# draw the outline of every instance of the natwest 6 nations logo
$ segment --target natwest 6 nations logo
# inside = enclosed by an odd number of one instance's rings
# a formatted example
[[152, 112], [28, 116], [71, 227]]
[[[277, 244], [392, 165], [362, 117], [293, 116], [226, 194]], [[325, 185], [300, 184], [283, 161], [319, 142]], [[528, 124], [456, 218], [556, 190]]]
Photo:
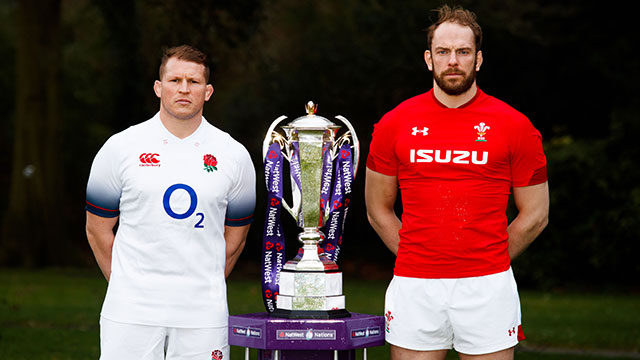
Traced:
[[276, 340], [303, 340], [307, 341], [318, 340], [336, 340], [336, 330], [328, 329], [309, 329], [305, 330], [299, 329], [288, 329], [284, 330], [276, 330]]
[[430, 163], [434, 162], [439, 163], [469, 164], [484, 165], [488, 163], [488, 152], [483, 150], [481, 157], [478, 151], [456, 150], [443, 150], [421, 149], [410, 149], [410, 163]]
[[364, 328], [351, 330], [351, 338], [354, 339], [361, 338], [365, 338], [381, 336], [382, 334], [380, 327], [367, 327], [369, 328]]

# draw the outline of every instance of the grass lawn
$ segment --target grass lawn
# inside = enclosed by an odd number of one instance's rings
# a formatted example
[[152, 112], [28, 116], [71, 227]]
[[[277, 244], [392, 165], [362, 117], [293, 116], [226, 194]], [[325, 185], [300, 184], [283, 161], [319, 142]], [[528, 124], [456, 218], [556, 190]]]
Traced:
[[[0, 269], [0, 360], [69, 359], [97, 359], [99, 355], [99, 312], [107, 284], [97, 270], [60, 269], [28, 270]], [[545, 360], [583, 360], [640, 358], [640, 295], [567, 293], [561, 294], [523, 291], [521, 295], [524, 327], [527, 338], [517, 350], [515, 359], [528, 360], [538, 359]], [[382, 314], [386, 282], [354, 280], [347, 277], [344, 282], [344, 291], [347, 298], [347, 308], [353, 312]], [[232, 275], [229, 282], [228, 296], [231, 315], [263, 311], [258, 280], [235, 279]], [[368, 359], [388, 359], [388, 347], [368, 349]], [[243, 359], [244, 349], [233, 347], [231, 359]], [[446, 359], [457, 359], [452, 351]]]

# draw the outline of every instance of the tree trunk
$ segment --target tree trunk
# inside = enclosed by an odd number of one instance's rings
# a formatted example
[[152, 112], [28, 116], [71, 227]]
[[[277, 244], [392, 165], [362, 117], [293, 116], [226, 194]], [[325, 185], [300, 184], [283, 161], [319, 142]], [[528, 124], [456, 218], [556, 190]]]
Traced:
[[68, 250], [62, 230], [60, 214], [57, 210], [63, 196], [62, 177], [63, 171], [60, 150], [60, 124], [61, 120], [59, 95], [60, 53], [59, 35], [60, 17], [60, 0], [20, 0], [18, 10], [18, 37], [16, 59], [16, 112], [9, 201], [8, 210], [3, 222], [3, 242], [0, 254], [0, 261], [6, 265], [40, 266], [63, 263], [64, 255]]

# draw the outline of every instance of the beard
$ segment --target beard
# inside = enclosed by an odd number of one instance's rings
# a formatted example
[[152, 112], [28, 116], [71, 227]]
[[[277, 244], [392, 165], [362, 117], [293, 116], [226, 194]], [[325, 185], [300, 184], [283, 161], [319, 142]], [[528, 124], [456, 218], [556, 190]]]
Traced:
[[[439, 74], [433, 72], [434, 79], [437, 85], [448, 95], [453, 96], [457, 96], [462, 94], [469, 90], [473, 84], [476, 78], [475, 63], [473, 68], [469, 74], [464, 73], [462, 70], [456, 69], [451, 69], [444, 71]], [[454, 81], [444, 79], [448, 74], [458, 74], [463, 76], [461, 81], [456, 80]]]

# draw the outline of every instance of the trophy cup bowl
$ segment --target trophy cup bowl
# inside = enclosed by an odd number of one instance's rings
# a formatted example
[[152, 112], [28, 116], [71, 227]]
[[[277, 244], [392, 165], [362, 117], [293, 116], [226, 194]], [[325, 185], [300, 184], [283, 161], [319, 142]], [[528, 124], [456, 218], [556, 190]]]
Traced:
[[343, 144], [350, 144], [353, 152], [353, 175], [354, 179], [359, 159], [359, 143], [354, 129], [347, 119], [341, 116], [335, 116], [349, 128], [342, 136], [337, 137], [340, 126], [329, 120], [316, 114], [317, 105], [309, 101], [306, 106], [307, 115], [279, 127], [283, 134], [276, 128], [287, 116], [281, 116], [272, 123], [268, 130], [263, 143], [263, 159], [272, 143], [278, 143], [284, 158], [290, 162], [294, 159], [299, 162], [298, 181], [294, 180], [293, 169], [291, 175], [292, 207], [282, 198], [282, 206], [296, 221], [302, 232], [297, 236], [302, 245], [302, 253], [285, 263], [280, 274], [276, 309], [272, 315], [289, 318], [330, 318], [346, 317], [350, 314], [345, 308], [345, 298], [342, 292], [342, 275], [336, 263], [318, 251], [319, 245], [325, 237], [320, 230], [328, 220], [329, 204], [322, 204], [321, 197], [323, 181], [331, 178], [333, 174], [325, 165], [326, 158], [333, 162]]

